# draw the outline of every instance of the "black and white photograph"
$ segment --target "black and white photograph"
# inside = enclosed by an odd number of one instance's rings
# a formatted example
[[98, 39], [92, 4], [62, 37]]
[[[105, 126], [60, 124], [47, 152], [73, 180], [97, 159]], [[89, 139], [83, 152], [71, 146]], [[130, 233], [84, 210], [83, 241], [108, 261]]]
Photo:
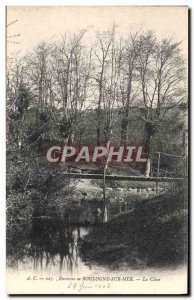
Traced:
[[187, 6], [6, 6], [6, 15], [6, 293], [12, 295], [47, 295], [186, 295], [188, 291], [188, 257], [189, 165], [189, 54], [189, 10]]

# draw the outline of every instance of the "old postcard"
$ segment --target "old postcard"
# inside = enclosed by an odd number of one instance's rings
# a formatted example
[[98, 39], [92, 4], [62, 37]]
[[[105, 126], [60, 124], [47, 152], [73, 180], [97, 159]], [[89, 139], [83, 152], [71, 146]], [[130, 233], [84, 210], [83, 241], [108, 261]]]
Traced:
[[117, 6], [66, 7], [44, 6], [11, 6], [6, 8], [6, 77], [7, 165], [6, 237], [7, 245], [7, 294], [35, 294], [107, 295], [188, 294], [188, 7]]

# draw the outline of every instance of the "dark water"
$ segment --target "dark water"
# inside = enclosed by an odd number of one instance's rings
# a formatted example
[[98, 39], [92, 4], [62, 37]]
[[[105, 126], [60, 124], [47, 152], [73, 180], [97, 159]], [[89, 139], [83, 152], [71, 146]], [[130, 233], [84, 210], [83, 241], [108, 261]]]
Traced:
[[[24, 229], [21, 233], [21, 237], [7, 246], [8, 250], [13, 249], [7, 256], [8, 258], [8, 265], [10, 268], [31, 270], [36, 271], [49, 271], [69, 273], [74, 273], [84, 268], [91, 268], [83, 262], [79, 254], [79, 245], [82, 237], [87, 234], [93, 226], [98, 226], [98, 222], [102, 219], [99, 212], [102, 211], [102, 202], [98, 201], [85, 201], [75, 208], [67, 208], [64, 210], [56, 210], [45, 215], [41, 215], [37, 213], [32, 217], [32, 221], [29, 226], [29, 230]], [[110, 220], [115, 215], [124, 211], [131, 209], [131, 204], [124, 202], [119, 202], [115, 203], [110, 203], [107, 207], [107, 219]]]
[[79, 244], [81, 237], [89, 232], [90, 227], [81, 227], [61, 218], [60, 216], [57, 215], [53, 216], [46, 216], [34, 217], [29, 235], [23, 241], [20, 256], [17, 252], [15, 255], [8, 256], [8, 264], [10, 268], [23, 269], [27, 269], [37, 271], [51, 271], [55, 269], [59, 271], [63, 271], [66, 273], [71, 273], [78, 270], [79, 265], [84, 263], [80, 262], [79, 251]]
[[34, 222], [32, 230], [31, 245], [29, 253], [29, 256], [33, 257], [34, 261], [34, 268], [43, 267], [44, 262], [46, 268], [50, 265], [55, 264], [56, 256], [58, 259], [59, 267], [60, 271], [65, 265], [72, 272], [73, 266], [77, 267], [78, 259], [78, 245], [80, 237], [80, 228], [67, 224], [63, 220], [54, 218], [41, 218], [34, 220]]
[[[45, 217], [34, 218], [30, 234], [23, 242], [22, 251], [19, 258], [10, 260], [14, 261], [14, 265], [11, 264], [7, 269], [7, 281], [10, 286], [14, 285], [14, 293], [29, 293], [29, 291], [36, 293], [53, 294], [63, 293], [68, 291], [72, 294], [79, 291], [81, 285], [73, 285], [75, 278], [91, 277], [98, 278], [103, 276], [116, 278], [133, 276], [135, 278], [160, 278], [162, 283], [165, 287], [168, 283], [172, 284], [172, 278], [177, 285], [178, 280], [184, 277], [185, 269], [180, 269], [178, 275], [179, 276], [177, 281], [177, 270], [169, 270], [171, 271], [152, 269], [138, 270], [130, 269], [128, 265], [123, 269], [118, 269], [110, 270], [103, 266], [93, 265], [89, 265], [81, 260], [79, 253], [79, 245], [80, 239], [90, 231], [91, 227], [80, 227], [66, 222], [62, 219], [58, 217], [53, 218], [49, 216]], [[130, 288], [130, 293], [137, 293], [138, 285], [132, 285], [128, 282], [123, 282], [126, 283], [119, 287], [119, 292], [128, 293]], [[99, 282], [89, 282], [89, 286], [94, 287], [96, 292], [104, 293], [105, 289], [101, 289], [103, 285]], [[112, 282], [109, 286], [113, 289], [118, 286], [118, 282]], [[150, 282], [151, 288], [153, 288], [153, 282]], [[52, 282], [45, 279], [51, 278]], [[88, 286], [88, 282], [86, 283], [82, 282]], [[88, 290], [83, 290], [84, 293]], [[43, 277], [44, 281], [41, 280]]]

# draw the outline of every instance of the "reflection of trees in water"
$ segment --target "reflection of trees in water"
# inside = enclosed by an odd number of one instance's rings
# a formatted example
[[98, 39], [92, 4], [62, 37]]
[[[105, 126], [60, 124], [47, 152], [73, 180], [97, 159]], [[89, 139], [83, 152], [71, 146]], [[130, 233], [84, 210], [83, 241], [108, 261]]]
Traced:
[[[60, 270], [66, 269], [64, 270], [72, 271], [73, 267], [77, 269], [78, 263], [78, 253], [77, 240], [74, 235], [72, 226], [66, 222], [58, 218], [35, 218], [33, 224], [31, 238], [31, 245], [30, 256], [32, 256], [34, 261], [34, 269], [41, 268], [42, 270], [45, 266], [46, 270], [50, 266], [58, 264], [57, 257], [59, 260], [59, 266]], [[79, 238], [79, 229], [78, 231], [78, 240]]]

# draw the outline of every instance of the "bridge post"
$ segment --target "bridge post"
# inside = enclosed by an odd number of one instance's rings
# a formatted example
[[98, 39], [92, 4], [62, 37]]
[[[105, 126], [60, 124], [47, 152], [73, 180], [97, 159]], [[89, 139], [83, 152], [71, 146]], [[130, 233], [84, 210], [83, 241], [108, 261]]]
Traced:
[[160, 152], [158, 152], [158, 155], [157, 168], [156, 183], [156, 195], [158, 192], [159, 183], [158, 179], [159, 175], [160, 161]]

